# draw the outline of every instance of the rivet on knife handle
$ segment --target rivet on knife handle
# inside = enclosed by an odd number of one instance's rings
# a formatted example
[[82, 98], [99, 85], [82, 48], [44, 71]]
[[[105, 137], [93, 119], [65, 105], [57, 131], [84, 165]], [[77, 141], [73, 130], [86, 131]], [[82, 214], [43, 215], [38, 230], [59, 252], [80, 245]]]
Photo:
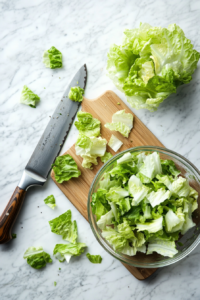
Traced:
[[0, 244], [3, 244], [10, 241], [12, 238], [12, 236], [11, 231], [17, 217], [21, 208], [25, 197], [26, 191], [18, 187], [17, 186], [12, 196], [5, 209], [0, 217]]

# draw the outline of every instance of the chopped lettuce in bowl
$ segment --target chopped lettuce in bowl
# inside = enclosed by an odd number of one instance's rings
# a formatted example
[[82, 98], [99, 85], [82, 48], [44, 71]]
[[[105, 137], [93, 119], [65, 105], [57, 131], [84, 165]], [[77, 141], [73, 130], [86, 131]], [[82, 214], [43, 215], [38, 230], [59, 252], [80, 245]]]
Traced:
[[198, 209], [198, 194], [200, 194], [200, 173], [189, 161], [180, 155], [172, 151], [159, 147], [144, 146], [129, 149], [117, 154], [106, 163], [98, 172], [91, 186], [88, 199], [88, 215], [91, 227], [95, 236], [101, 245], [112, 255], [127, 264], [138, 267], [150, 268], [166, 266], [175, 262], [181, 259], [187, 255], [197, 246], [200, 241], [200, 231], [198, 225], [200, 222], [200, 215]]

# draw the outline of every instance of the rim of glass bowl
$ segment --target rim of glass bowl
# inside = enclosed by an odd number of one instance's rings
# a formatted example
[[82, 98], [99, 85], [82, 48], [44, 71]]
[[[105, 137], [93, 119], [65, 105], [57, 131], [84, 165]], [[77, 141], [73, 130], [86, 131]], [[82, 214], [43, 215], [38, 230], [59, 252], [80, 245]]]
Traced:
[[107, 252], [122, 262], [135, 267], [146, 268], [157, 268], [167, 266], [179, 261], [191, 253], [197, 246], [200, 242], [200, 235], [198, 235], [195, 241], [183, 252], [179, 255], [173, 258], [167, 258], [160, 261], [155, 261], [157, 262], [141, 265], [143, 264], [137, 264], [137, 262], [132, 262], [131, 258], [125, 257], [115, 252], [103, 238], [98, 233], [98, 228], [91, 209], [90, 200], [92, 191], [94, 187], [96, 181], [99, 176], [99, 180], [103, 174], [105, 169], [109, 167], [116, 159], [120, 157], [124, 154], [131, 151], [157, 151], [164, 154], [171, 156], [179, 161], [185, 165], [184, 162], [188, 164], [186, 168], [193, 172], [195, 170], [200, 177], [200, 171], [187, 159], [181, 155], [174, 151], [170, 150], [166, 148], [154, 146], [139, 146], [137, 147], [130, 148], [119, 153], [115, 155], [104, 164], [97, 173], [94, 178], [90, 188], [88, 196], [87, 209], [90, 226], [96, 239]]

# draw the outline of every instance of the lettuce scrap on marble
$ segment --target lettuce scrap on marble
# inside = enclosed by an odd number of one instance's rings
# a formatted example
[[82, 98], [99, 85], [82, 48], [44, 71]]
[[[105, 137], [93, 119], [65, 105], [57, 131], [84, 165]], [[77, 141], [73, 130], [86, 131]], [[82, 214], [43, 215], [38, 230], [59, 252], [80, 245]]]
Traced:
[[36, 108], [36, 104], [40, 101], [40, 97], [36, 94], [35, 94], [25, 85], [24, 85], [22, 90], [20, 99], [20, 103], [27, 105], [33, 108]]
[[81, 174], [81, 171], [79, 170], [77, 165], [74, 159], [68, 154], [60, 156], [59, 155], [56, 159], [54, 164], [52, 164], [52, 167], [55, 175], [55, 179], [58, 183], [62, 183], [63, 181], [67, 181], [74, 177], [74, 178], [78, 178]]
[[62, 53], [57, 49], [53, 46], [49, 49], [50, 50], [45, 51], [43, 55], [43, 61], [44, 65], [48, 68], [54, 69], [57, 68], [61, 68], [62, 66]]
[[79, 243], [73, 244], [69, 243], [67, 244], [56, 244], [56, 245], [53, 251], [53, 254], [57, 260], [58, 259], [60, 262], [64, 262], [65, 260], [69, 263], [70, 260], [72, 256], [80, 256], [84, 251], [87, 246], [83, 243]]
[[168, 28], [154, 27], [146, 23], [140, 23], [139, 28], [125, 30], [122, 45], [112, 45], [108, 53], [107, 68], [108, 75], [119, 90], [125, 93], [128, 101], [133, 108], [139, 109], [143, 108], [152, 111], [156, 111], [160, 104], [170, 95], [176, 92], [179, 86], [189, 83], [192, 79], [192, 75], [197, 67], [200, 56], [199, 52], [194, 49], [190, 40], [186, 38], [184, 32], [178, 25], [174, 24], [169, 25]]
[[84, 89], [83, 89], [78, 86], [74, 86], [76, 87], [71, 87], [70, 92], [69, 90], [68, 98], [72, 100], [73, 101], [78, 102], [82, 102], [83, 99]]
[[100, 264], [102, 261], [102, 257], [99, 255], [92, 255], [89, 253], [87, 253], [86, 256], [89, 260], [91, 263], [96, 264]]
[[164, 256], [172, 257], [178, 253], [175, 242], [178, 241], [179, 237], [195, 226], [195, 224], [192, 218], [192, 214], [198, 207], [198, 192], [190, 186], [188, 179], [182, 177], [174, 162], [170, 160], [162, 160], [157, 152], [139, 152], [133, 153], [127, 152], [118, 159], [109, 170], [104, 173], [99, 183], [99, 188], [92, 194], [91, 209], [96, 218], [97, 225], [102, 232], [102, 236], [112, 247], [116, 251], [131, 256], [136, 255], [139, 251], [150, 255], [154, 252]]
[[55, 198], [53, 195], [52, 195], [48, 196], [48, 197], [44, 199], [44, 203], [51, 208], [54, 209], [56, 205]]
[[61, 235], [63, 239], [70, 242], [71, 243], [76, 244], [77, 240], [78, 234], [77, 224], [75, 220], [73, 222], [71, 219], [71, 210], [69, 210], [64, 213], [60, 215], [60, 216], [49, 221], [49, 224], [52, 232], [58, 235]]
[[33, 268], [36, 269], [40, 269], [46, 266], [47, 263], [51, 263], [52, 261], [52, 260], [49, 254], [44, 251], [42, 247], [29, 247], [24, 254], [23, 258], [26, 259], [27, 259], [27, 263]]

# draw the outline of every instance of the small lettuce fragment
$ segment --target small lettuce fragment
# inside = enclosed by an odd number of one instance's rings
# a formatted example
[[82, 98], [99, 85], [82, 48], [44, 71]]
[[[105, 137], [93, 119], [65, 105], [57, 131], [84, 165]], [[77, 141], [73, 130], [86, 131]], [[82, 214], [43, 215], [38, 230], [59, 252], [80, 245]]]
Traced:
[[125, 110], [121, 110], [112, 115], [112, 123], [106, 123], [104, 126], [110, 130], [113, 131], [119, 131], [123, 136], [128, 138], [129, 133], [133, 126], [133, 115], [130, 113], [125, 113]]
[[125, 164], [133, 161], [133, 159], [131, 153], [127, 152], [129, 153], [124, 154], [121, 158], [117, 160], [117, 164], [120, 165], [121, 164]]
[[113, 151], [117, 152], [123, 144], [124, 143], [120, 141], [116, 136], [112, 135], [110, 139], [108, 144], [111, 148]]
[[110, 211], [103, 215], [102, 214], [100, 218], [97, 222], [98, 227], [102, 230], [105, 229], [107, 225], [111, 225], [112, 223], [112, 219], [113, 221], [114, 215], [112, 209]]
[[36, 108], [36, 104], [40, 101], [40, 97], [36, 94], [35, 94], [25, 85], [24, 85], [22, 90], [20, 99], [20, 103], [27, 105], [33, 108]]
[[111, 207], [106, 198], [107, 190], [103, 189], [98, 189], [97, 192], [92, 194], [92, 199], [91, 206], [93, 214], [95, 214], [97, 219], [97, 222], [101, 217], [102, 216], [106, 214], [106, 213], [110, 211]]
[[58, 235], [62, 235], [63, 239], [72, 243], [76, 243], [78, 235], [77, 224], [75, 220], [72, 223], [71, 216], [71, 210], [69, 210], [64, 213], [60, 215], [60, 216], [49, 221], [49, 224], [52, 232]]
[[48, 197], [44, 199], [44, 203], [51, 208], [54, 209], [56, 205], [55, 198], [53, 195], [52, 195], [48, 196]]
[[127, 244], [127, 239], [115, 230], [111, 228], [109, 228], [102, 231], [102, 233], [103, 238], [105, 238], [111, 245], [114, 249], [114, 250], [119, 251], [123, 249]]
[[179, 177], [174, 181], [173, 182], [171, 188], [172, 192], [176, 194], [180, 197], [187, 197], [189, 195], [190, 191], [190, 187], [188, 182], [187, 179], [184, 178], [180, 176], [181, 177]]
[[43, 55], [43, 62], [47, 68], [55, 69], [56, 68], [61, 68], [62, 66], [62, 53], [57, 49], [53, 46], [49, 49], [50, 50], [45, 51]]
[[47, 263], [51, 263], [52, 261], [52, 260], [49, 254], [45, 252], [44, 251], [42, 247], [29, 247], [24, 254], [23, 258], [26, 259], [27, 259], [27, 263], [33, 268], [36, 269], [40, 269], [46, 266]]
[[174, 213], [171, 209], [167, 212], [165, 216], [166, 230], [167, 232], [171, 232], [180, 231], [182, 228], [185, 221], [185, 216], [182, 212], [182, 208], [178, 208], [180, 209], [177, 209], [177, 213]]
[[129, 192], [130, 194], [133, 198], [132, 202], [132, 206], [137, 206], [147, 195], [149, 191], [149, 188], [142, 184], [142, 183], [139, 178], [138, 178], [134, 175], [132, 175], [129, 180], [128, 185]]
[[133, 127], [133, 120], [134, 118], [132, 114], [130, 113], [125, 113], [125, 110], [121, 110], [117, 112], [112, 115], [112, 123], [117, 123], [119, 122], [124, 124], [128, 127], [129, 127], [130, 131]]
[[100, 137], [90, 136], [92, 137], [87, 137], [82, 134], [80, 134], [76, 144], [75, 146], [76, 154], [81, 156], [83, 159], [82, 166], [85, 168], [92, 168], [92, 164], [96, 165], [98, 164], [97, 159], [97, 157], [103, 157], [105, 154], [106, 150], [106, 146], [107, 142], [106, 139], [104, 139]]
[[74, 87], [71, 87], [70, 92], [69, 90], [68, 98], [72, 100], [73, 101], [78, 102], [82, 102], [83, 100], [84, 89], [83, 89], [78, 86]]
[[69, 243], [67, 244], [56, 244], [54, 250], [53, 249], [53, 254], [57, 260], [58, 259], [61, 262], [67, 261], [68, 264], [72, 256], [80, 256], [84, 251], [87, 246], [83, 243], [79, 243], [73, 244]]
[[141, 224], [136, 224], [136, 229], [137, 227], [138, 231], [145, 231], [145, 230], [149, 232], [149, 233], [153, 233], [157, 232], [163, 228], [162, 221], [163, 223], [163, 218], [161, 215], [161, 217], [157, 219], [147, 223]]
[[71, 179], [73, 177], [77, 178], [81, 175], [81, 171], [77, 169], [79, 168], [78, 167], [74, 159], [68, 154], [65, 155], [59, 156], [58, 156], [54, 164], [52, 164], [52, 167], [55, 174], [55, 178], [58, 183], [62, 183], [63, 181], [67, 181]]
[[89, 253], [87, 253], [86, 256], [89, 260], [90, 262], [96, 264], [100, 264], [102, 261], [102, 257], [99, 255], [92, 255]]
[[93, 117], [90, 113], [81, 111], [77, 113], [77, 115], [78, 121], [74, 121], [76, 122], [74, 123], [76, 127], [79, 131], [79, 134], [83, 134], [88, 137], [92, 137], [94, 136], [96, 137], [100, 135], [100, 124], [101, 124], [99, 120], [94, 118]]
[[162, 172], [162, 168], [159, 154], [157, 152], [153, 152], [152, 154], [147, 155], [145, 159], [143, 164], [139, 170], [139, 174], [140, 173], [151, 180], [158, 174], [161, 174]]
[[135, 237], [135, 236], [132, 229], [129, 224], [127, 220], [124, 220], [124, 222], [118, 225], [117, 228], [119, 233], [127, 239], [130, 239]]
[[172, 257], [179, 252], [178, 251], [176, 248], [175, 243], [174, 241], [169, 241], [161, 240], [157, 238], [158, 239], [154, 239], [150, 240], [149, 244], [148, 245], [147, 255], [154, 253], [152, 252], [157, 252], [159, 254], [164, 255], [162, 256]]
[[101, 161], [104, 163], [106, 163], [109, 159], [113, 157], [113, 155], [109, 152], [105, 152], [104, 156], [101, 157]]
[[165, 191], [167, 190], [160, 188], [162, 189], [158, 189], [155, 193], [153, 190], [150, 194], [148, 194], [147, 198], [150, 203], [152, 207], [154, 207], [165, 201], [165, 200], [170, 198], [171, 196], [171, 191]]
[[113, 123], [106, 123], [104, 126], [110, 130], [113, 131], [119, 131], [123, 136], [128, 138], [130, 131], [129, 127], [125, 124], [121, 122], [117, 122]]

